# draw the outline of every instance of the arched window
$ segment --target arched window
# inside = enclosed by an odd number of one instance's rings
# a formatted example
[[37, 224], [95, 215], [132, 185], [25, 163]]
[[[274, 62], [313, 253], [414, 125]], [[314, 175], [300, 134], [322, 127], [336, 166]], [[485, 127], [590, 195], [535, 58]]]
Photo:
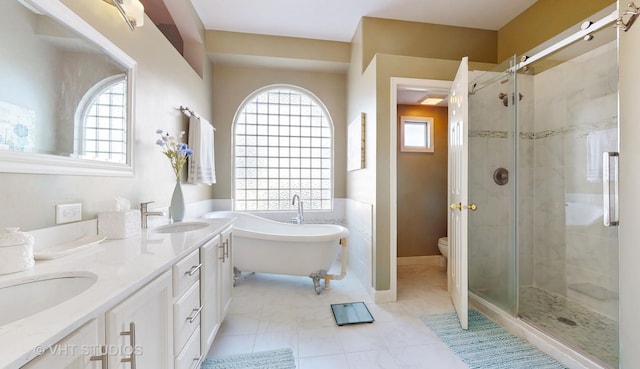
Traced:
[[126, 163], [127, 158], [126, 151], [127, 147], [126, 100], [126, 77], [122, 75], [115, 75], [107, 78], [99, 82], [90, 89], [81, 100], [76, 118], [75, 152], [78, 157], [117, 163]]
[[255, 92], [246, 99], [240, 107], [234, 120], [234, 209], [241, 211], [267, 211], [290, 210], [293, 195], [298, 194], [305, 205], [305, 209], [327, 210], [332, 209], [333, 188], [332, 183], [333, 125], [325, 106], [311, 93], [301, 88], [285, 85], [267, 86]]

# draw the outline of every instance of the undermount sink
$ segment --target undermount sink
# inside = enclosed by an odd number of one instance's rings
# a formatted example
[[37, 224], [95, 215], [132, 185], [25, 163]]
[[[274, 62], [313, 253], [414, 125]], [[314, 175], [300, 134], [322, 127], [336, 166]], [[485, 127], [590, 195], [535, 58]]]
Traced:
[[25, 278], [0, 285], [0, 326], [4, 325], [40, 312], [59, 304], [81, 293], [93, 285], [97, 280], [97, 275], [87, 272], [68, 273], [51, 274]]
[[175, 233], [192, 231], [201, 229], [209, 226], [209, 223], [203, 222], [178, 222], [174, 223], [156, 227], [152, 230], [155, 232], [162, 233]]

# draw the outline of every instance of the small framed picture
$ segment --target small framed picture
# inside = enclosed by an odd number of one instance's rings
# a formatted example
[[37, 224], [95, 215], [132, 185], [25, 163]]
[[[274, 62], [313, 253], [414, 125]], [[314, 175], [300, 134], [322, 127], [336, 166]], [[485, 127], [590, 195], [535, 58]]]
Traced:
[[347, 145], [347, 170], [351, 171], [365, 168], [365, 126], [366, 116], [363, 111], [359, 116], [349, 123], [347, 135], [348, 140]]

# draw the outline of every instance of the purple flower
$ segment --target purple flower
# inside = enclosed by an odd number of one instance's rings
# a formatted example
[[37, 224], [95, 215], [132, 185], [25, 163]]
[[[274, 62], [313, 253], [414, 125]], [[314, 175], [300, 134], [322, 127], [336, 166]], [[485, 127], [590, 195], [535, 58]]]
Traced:
[[[180, 176], [180, 172], [187, 160], [187, 157], [192, 155], [193, 151], [189, 149], [187, 144], [178, 142], [175, 136], [170, 135], [169, 133], [157, 128], [156, 133], [160, 135], [160, 138], [156, 140], [156, 144], [162, 148], [162, 152], [169, 160], [172, 168], [178, 180]], [[184, 131], [180, 131], [178, 137], [182, 137], [184, 135]]]

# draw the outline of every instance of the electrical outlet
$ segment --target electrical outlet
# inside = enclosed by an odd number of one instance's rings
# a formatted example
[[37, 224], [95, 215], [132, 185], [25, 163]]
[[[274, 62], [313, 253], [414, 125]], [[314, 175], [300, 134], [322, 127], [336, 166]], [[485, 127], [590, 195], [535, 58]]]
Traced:
[[82, 219], [82, 203], [74, 203], [72, 204], [62, 204], [56, 205], [56, 224], [60, 224], [78, 221]]

